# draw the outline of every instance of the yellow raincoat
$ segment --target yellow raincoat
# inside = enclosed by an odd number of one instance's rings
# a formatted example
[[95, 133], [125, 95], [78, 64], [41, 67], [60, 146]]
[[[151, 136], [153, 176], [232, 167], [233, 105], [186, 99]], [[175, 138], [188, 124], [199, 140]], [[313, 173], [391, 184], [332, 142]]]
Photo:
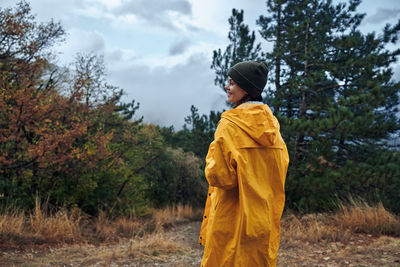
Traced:
[[289, 159], [286, 146], [281, 136], [279, 123], [267, 105], [250, 103], [244, 103], [236, 108], [223, 113], [215, 134], [215, 139], [210, 145], [206, 161], [205, 173], [209, 186], [209, 190], [199, 239], [199, 243], [205, 246], [201, 266], [217, 267], [222, 266], [241, 266], [245, 267], [262, 266], [276, 266], [276, 262], [280, 238], [280, 219], [284, 206], [284, 186]]

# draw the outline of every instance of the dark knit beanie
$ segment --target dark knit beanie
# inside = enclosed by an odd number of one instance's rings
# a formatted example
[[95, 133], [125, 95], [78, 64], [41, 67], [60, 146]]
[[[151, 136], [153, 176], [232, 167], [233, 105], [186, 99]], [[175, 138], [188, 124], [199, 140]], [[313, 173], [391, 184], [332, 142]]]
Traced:
[[244, 90], [252, 97], [255, 98], [260, 96], [267, 82], [268, 70], [267, 64], [264, 62], [246, 61], [235, 64], [228, 72], [228, 75]]

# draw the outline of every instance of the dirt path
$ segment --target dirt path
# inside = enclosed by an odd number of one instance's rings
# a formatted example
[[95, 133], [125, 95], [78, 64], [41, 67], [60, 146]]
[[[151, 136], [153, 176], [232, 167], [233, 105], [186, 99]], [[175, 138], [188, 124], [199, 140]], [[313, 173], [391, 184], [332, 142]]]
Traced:
[[[58, 248], [51, 248], [43, 249], [37, 248], [22, 252], [16, 250], [0, 251], [0, 266], [142, 266], [171, 266], [175, 267], [200, 266], [203, 248], [196, 243], [200, 227], [200, 222], [187, 222], [172, 227], [166, 231], [169, 239], [178, 244], [183, 248], [165, 253], [160, 253], [156, 251], [139, 255], [128, 253], [129, 241], [122, 242], [118, 244], [103, 246], [82, 245], [80, 246], [74, 245]], [[394, 238], [383, 236], [378, 238], [367, 235], [353, 235], [347, 244], [336, 242], [305, 243], [294, 240], [282, 240], [278, 260], [278, 266], [359, 266], [400, 267], [400, 238]]]
[[384, 236], [377, 238], [366, 235], [356, 235], [351, 238], [352, 240], [345, 244], [338, 242], [321, 242], [314, 244], [291, 241], [290, 243], [283, 241], [281, 244], [278, 256], [278, 266], [339, 266], [356, 266], [360, 267], [364, 266], [389, 267], [393, 267], [400, 266], [400, 239]]
[[[278, 267], [297, 266], [325, 266], [329, 267], [338, 266], [355, 266], [362, 267], [360, 266], [393, 267], [400, 266], [400, 238], [395, 238], [384, 236], [377, 238], [370, 235], [358, 234], [352, 236], [346, 244], [338, 242], [320, 242], [316, 244], [305, 243], [300, 241], [288, 240], [282, 240], [278, 257]], [[197, 244], [197, 240], [200, 229], [200, 222], [193, 223], [179, 226], [173, 230], [177, 238], [182, 241], [191, 248], [191, 259], [182, 259], [181, 265], [176, 265], [166, 262], [164, 266], [200, 266], [203, 248]]]
[[[167, 237], [166, 241], [179, 244], [179, 248], [170, 253], [158, 253], [158, 247], [163, 247], [158, 244], [151, 244], [157, 249], [151, 250], [147, 250], [142, 254], [130, 253], [129, 249], [130, 241], [126, 240], [118, 244], [94, 246], [95, 245], [72, 245], [55, 248], [46, 248], [34, 247], [30, 249], [25, 249], [22, 251], [16, 248], [4, 249], [0, 250], [0, 266], [25, 266], [29, 267], [34, 266], [133, 266], [141, 267], [154, 266], [172, 266], [177, 267], [196, 266], [200, 266], [203, 249], [197, 242], [201, 222], [186, 222], [167, 229], [165, 234]], [[159, 242], [166, 242], [162, 238]]]

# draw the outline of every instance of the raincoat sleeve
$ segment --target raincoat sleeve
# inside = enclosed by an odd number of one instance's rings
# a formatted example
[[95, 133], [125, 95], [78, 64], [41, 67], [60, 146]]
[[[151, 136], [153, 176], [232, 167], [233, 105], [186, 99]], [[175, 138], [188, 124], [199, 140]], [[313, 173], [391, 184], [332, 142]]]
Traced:
[[236, 152], [237, 150], [234, 145], [233, 140], [234, 132], [234, 128], [228, 124], [230, 123], [222, 119], [219, 124], [215, 134], [215, 139], [210, 145], [208, 153], [206, 159], [206, 165], [205, 172], [206, 178], [210, 186], [217, 187], [226, 190], [232, 189], [237, 186], [237, 175], [236, 170], [237, 164], [235, 158]]

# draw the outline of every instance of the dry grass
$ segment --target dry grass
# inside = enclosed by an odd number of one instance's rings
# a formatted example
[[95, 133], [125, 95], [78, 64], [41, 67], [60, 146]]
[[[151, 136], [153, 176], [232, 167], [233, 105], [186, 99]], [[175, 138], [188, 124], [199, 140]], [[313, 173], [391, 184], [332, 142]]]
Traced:
[[187, 252], [188, 248], [178, 240], [174, 239], [171, 234], [165, 233], [161, 230], [150, 233], [145, 233], [141, 236], [137, 235], [128, 241], [124, 241], [114, 246], [102, 247], [98, 247], [94, 250], [89, 251], [83, 255], [84, 260], [86, 263], [90, 262], [94, 259], [101, 259], [100, 263], [104, 264], [105, 266], [109, 266], [113, 264], [119, 264], [123, 265], [128, 262], [134, 259], [136, 261], [162, 259], [169, 255], [178, 253], [181, 254]]
[[145, 230], [143, 226], [146, 224], [143, 222], [133, 218], [121, 217], [116, 219], [113, 223], [114, 227], [115, 227], [119, 236], [127, 237], [142, 236]]
[[0, 236], [10, 237], [11, 236], [16, 236], [23, 232], [25, 226], [24, 225], [25, 216], [23, 213], [16, 211], [18, 210], [14, 210], [12, 211], [7, 211], [3, 214], [0, 215]]
[[194, 221], [201, 220], [203, 215], [203, 209], [199, 209], [193, 210], [192, 206], [184, 205], [176, 205], [178, 206], [169, 207], [159, 210], [154, 210], [153, 217], [156, 231], [161, 229], [169, 227], [181, 222], [190, 221]]
[[370, 206], [365, 202], [359, 201], [350, 206], [341, 205], [339, 212], [334, 216], [334, 221], [340, 228], [345, 229], [349, 229], [353, 232], [358, 233], [362, 233], [371, 234], [376, 236], [383, 235], [400, 236], [400, 219], [386, 210], [382, 204], [375, 206]]
[[29, 223], [26, 228], [27, 231], [32, 232], [35, 237], [39, 240], [51, 243], [60, 243], [58, 242], [67, 243], [82, 242], [84, 239], [81, 229], [81, 222], [82, 218], [81, 213], [79, 209], [72, 209], [70, 212], [65, 209], [61, 210], [54, 215], [49, 215], [45, 214], [41, 208], [40, 203], [36, 201], [36, 206], [33, 212], [29, 217]]
[[146, 226], [146, 222], [130, 217], [121, 217], [111, 220], [107, 217], [105, 212], [100, 212], [94, 223], [95, 236], [99, 241], [103, 242], [112, 241], [118, 241], [121, 237], [126, 238], [130, 238], [134, 237], [138, 235], [142, 235], [145, 230]]
[[[0, 254], [0, 266], [91, 266], [155, 266], [153, 262], [164, 262], [172, 257], [184, 257], [185, 253], [190, 252], [186, 246], [178, 240], [175, 240], [171, 234], [151, 233], [140, 237], [135, 237], [128, 241], [124, 240], [118, 243], [97, 245], [89, 244], [76, 244], [55, 248], [51, 248], [49, 251], [33, 248], [23, 251], [16, 250], [16, 252]], [[132, 265], [132, 261], [137, 263]], [[173, 264], [169, 266], [179, 266]]]
[[105, 212], [101, 211], [96, 219], [94, 223], [95, 235], [99, 240], [103, 242], [106, 241], [110, 241], [115, 240], [116, 236], [116, 228], [114, 227], [113, 226], [111, 222], [107, 217]]
[[349, 230], [341, 229], [330, 223], [326, 215], [320, 214], [313, 214], [302, 216], [297, 216], [293, 214], [289, 214], [284, 217], [281, 222], [281, 236], [282, 242], [287, 242], [295, 240], [307, 241], [311, 243], [316, 243], [321, 241], [334, 242], [340, 242], [348, 239], [351, 234]]
[[[95, 218], [90, 219], [84, 218], [79, 209], [74, 209], [70, 211], [62, 210], [52, 215], [46, 214], [37, 202], [36, 207], [32, 213], [27, 215], [20, 211], [14, 210], [9, 210], [0, 215], [0, 243], [7, 244], [27, 245], [36, 244], [55, 244], [74, 243], [79, 244], [90, 243], [94, 244], [107, 243], [116, 243], [128, 239], [132, 239], [143, 248], [153, 240], [155, 245], [167, 245], [168, 241], [164, 234], [164, 230], [174, 227], [181, 223], [201, 219], [203, 211], [202, 209], [195, 210], [188, 206], [180, 205], [160, 210], [153, 210], [151, 218], [143, 219], [131, 217], [121, 217], [110, 220], [103, 211]], [[330, 242], [346, 242], [353, 233], [363, 233], [375, 236], [383, 235], [400, 236], [400, 219], [384, 209], [383, 205], [370, 206], [363, 202], [354, 203], [349, 206], [342, 205], [339, 211], [333, 214], [318, 214], [298, 215], [289, 212], [281, 220], [281, 237], [283, 243], [300, 240], [315, 243], [323, 241]], [[147, 244], [143, 241], [145, 236]]]
[[[179, 206], [158, 210], [153, 210], [151, 218], [144, 219], [125, 217], [109, 219], [104, 212], [93, 218], [83, 218], [79, 210], [67, 212], [63, 211], [53, 215], [46, 215], [39, 206], [32, 214], [25, 215], [21, 212], [10, 210], [0, 216], [0, 265], [9, 266], [128, 266], [199, 266], [203, 250], [196, 242], [201, 222], [189, 222], [201, 218], [203, 210], [194, 210], [187, 206]], [[343, 266], [397, 266], [400, 261], [399, 239], [384, 234], [398, 236], [400, 223], [399, 218], [388, 212], [380, 205], [372, 207], [362, 203], [354, 203], [349, 206], [343, 206], [335, 213], [299, 215], [292, 213], [286, 213], [281, 222], [281, 246], [278, 266]], [[73, 245], [59, 246], [59, 244], [72, 242]], [[45, 243], [36, 247], [35, 243]], [[382, 235], [377, 237], [372, 235]]]
[[350, 205], [341, 205], [339, 211], [333, 214], [320, 214], [296, 215], [290, 212], [283, 217], [281, 223], [281, 237], [283, 242], [299, 240], [315, 243], [322, 241], [333, 242], [344, 242], [348, 241], [351, 235], [355, 233], [362, 233], [376, 236], [383, 235], [400, 236], [400, 219], [386, 210], [382, 204], [375, 206], [371, 206], [364, 202], [354, 202]]
[[[103, 263], [107, 266], [114, 264], [124, 264], [133, 260], [137, 261], [144, 260], [151, 260], [164, 259], [172, 254], [182, 254], [188, 251], [187, 246], [176, 240], [174, 240], [170, 234], [159, 232], [152, 232], [141, 237], [137, 236], [127, 242], [123, 242], [122, 244], [106, 249], [97, 249], [94, 251], [90, 252], [91, 258], [101, 258]], [[88, 259], [86, 255], [86, 262]]]
[[54, 214], [48, 214], [44, 212], [38, 200], [36, 206], [32, 213], [27, 215], [22, 212], [15, 209], [10, 209], [0, 214], [0, 239], [9, 242], [13, 242], [18, 245], [39, 244], [47, 243], [52, 244], [56, 243], [60, 244], [65, 243], [91, 243], [98, 244], [104, 242], [117, 242], [125, 238], [130, 238], [143, 237], [144, 235], [154, 231], [160, 234], [166, 228], [170, 227], [182, 222], [196, 220], [202, 217], [202, 210], [193, 210], [192, 207], [180, 205], [160, 210], [154, 210], [151, 218], [143, 219], [132, 217], [120, 217], [113, 219], [108, 218], [105, 212], [100, 212], [98, 216], [90, 219], [84, 218], [79, 209], [73, 209], [70, 211], [63, 209]]
[[142, 238], [138, 238], [130, 240], [127, 248], [127, 252], [130, 257], [136, 257], [145, 255], [148, 256], [155, 256], [174, 253], [185, 250], [183, 245], [179, 241], [173, 240], [170, 235], [158, 232], [148, 235], [147, 235]]
[[15, 242], [22, 244], [37, 243], [68, 243], [81, 242], [83, 238], [81, 231], [81, 220], [82, 218], [79, 211], [74, 209], [70, 213], [63, 209], [54, 215], [46, 215], [41, 208], [39, 203], [36, 203], [36, 207], [32, 213], [28, 215], [16, 209], [9, 209], [0, 215], [0, 239]]

